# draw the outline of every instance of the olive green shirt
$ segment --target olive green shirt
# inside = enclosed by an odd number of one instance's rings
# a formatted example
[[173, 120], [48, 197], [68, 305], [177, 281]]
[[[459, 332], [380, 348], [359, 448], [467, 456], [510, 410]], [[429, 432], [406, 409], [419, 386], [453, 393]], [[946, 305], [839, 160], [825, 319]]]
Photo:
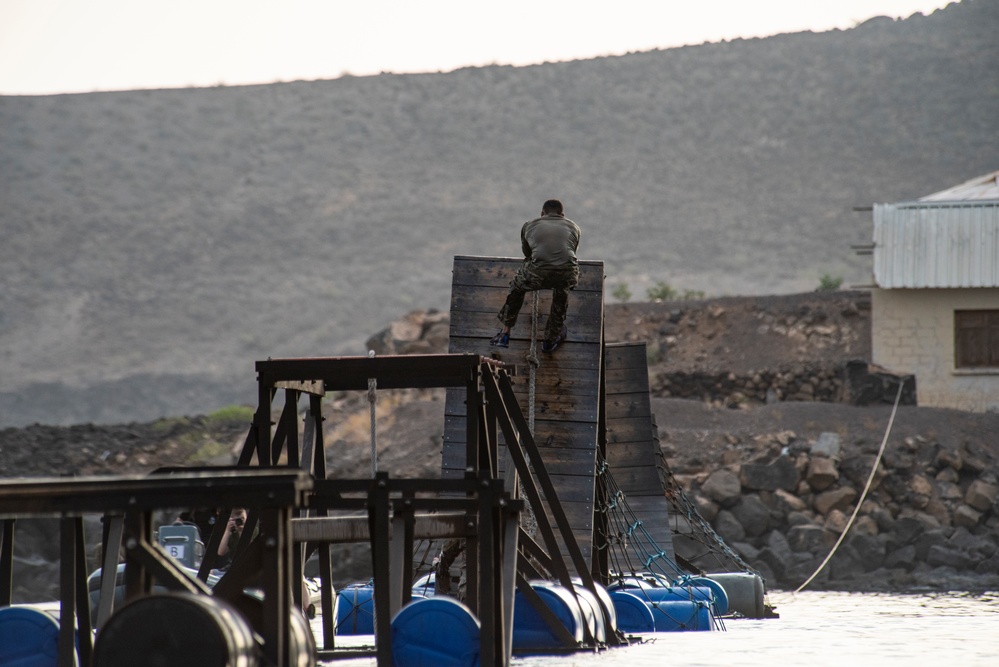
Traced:
[[562, 269], [577, 265], [576, 251], [578, 247], [581, 231], [578, 225], [571, 220], [562, 216], [549, 215], [526, 222], [522, 228], [521, 235], [523, 253], [533, 266], [540, 268]]

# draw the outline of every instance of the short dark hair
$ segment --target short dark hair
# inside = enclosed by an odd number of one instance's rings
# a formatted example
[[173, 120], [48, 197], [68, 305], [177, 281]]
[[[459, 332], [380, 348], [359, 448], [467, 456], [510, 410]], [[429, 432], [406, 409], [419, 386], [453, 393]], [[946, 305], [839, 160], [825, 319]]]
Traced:
[[561, 201], [557, 199], [548, 199], [543, 205], [542, 210], [542, 214], [548, 214], [563, 215], [563, 205]]

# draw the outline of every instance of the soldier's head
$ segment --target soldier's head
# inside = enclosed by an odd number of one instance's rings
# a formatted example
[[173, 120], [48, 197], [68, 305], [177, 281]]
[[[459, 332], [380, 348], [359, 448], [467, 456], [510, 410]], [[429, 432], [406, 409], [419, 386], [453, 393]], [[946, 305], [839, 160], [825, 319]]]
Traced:
[[563, 206], [561, 201], [557, 199], [549, 199], [543, 204], [542, 211], [542, 216], [563, 216]]

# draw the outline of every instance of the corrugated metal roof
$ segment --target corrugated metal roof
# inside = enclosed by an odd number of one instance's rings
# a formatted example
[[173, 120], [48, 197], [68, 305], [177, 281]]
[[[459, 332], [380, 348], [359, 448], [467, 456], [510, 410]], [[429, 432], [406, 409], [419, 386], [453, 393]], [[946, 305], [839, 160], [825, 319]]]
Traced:
[[999, 200], [999, 170], [988, 174], [977, 177], [961, 184], [933, 194], [920, 198], [919, 202], [967, 201], [982, 200]]
[[999, 199], [991, 201], [957, 202], [926, 202], [903, 204], [883, 204], [874, 206], [874, 280], [880, 288], [944, 288], [999, 287]]

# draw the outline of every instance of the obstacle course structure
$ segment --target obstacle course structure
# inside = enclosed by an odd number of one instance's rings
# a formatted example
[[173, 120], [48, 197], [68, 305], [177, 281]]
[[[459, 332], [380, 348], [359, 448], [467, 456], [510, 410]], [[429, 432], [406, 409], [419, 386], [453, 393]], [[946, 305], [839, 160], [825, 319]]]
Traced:
[[[488, 344], [498, 325], [495, 318], [520, 259], [455, 257], [452, 294], [450, 354], [437, 355], [272, 359], [257, 362], [258, 406], [235, 467], [167, 472], [140, 480], [38, 481], [0, 492], [0, 518], [4, 519], [0, 553], [0, 605], [9, 601], [14, 518], [40, 512], [64, 515], [62, 602], [59, 648], [63, 665], [73, 651], [68, 628], [99, 629], [115, 619], [113, 577], [104, 577], [97, 623], [89, 622], [80, 512], [105, 515], [103, 572], [115, 572], [118, 545], [126, 545], [126, 604], [152, 595], [155, 583], [193, 596], [208, 596], [233, 605], [262, 640], [258, 654], [271, 665], [298, 664], [295, 651], [315, 651], [312, 660], [371, 655], [385, 666], [439, 649], [419, 642], [433, 635], [410, 605], [418, 605], [431, 617], [474, 635], [475, 650], [461, 653], [480, 664], [507, 665], [513, 653], [591, 650], [629, 643], [618, 627], [618, 607], [605, 587], [616, 583], [629, 610], [636, 598], [649, 609], [629, 632], [714, 628], [719, 601], [710, 586], [691, 586], [675, 555], [669, 518], [671, 507], [650, 406], [644, 345], [603, 344], [603, 264], [581, 261], [580, 283], [569, 299], [568, 338], [553, 355], [541, 354], [536, 332], [543, 329], [550, 296], [541, 292], [513, 332], [510, 347], [499, 351]], [[323, 398], [330, 392], [433, 387], [447, 390], [440, 479], [396, 479], [380, 472], [367, 479], [327, 479], [326, 461], [335, 455], [324, 440]], [[226, 521], [217, 521], [196, 577], [177, 565], [151, 536], [153, 507], [214, 506], [224, 518], [233, 506], [250, 508], [245, 534], [257, 537], [240, 541], [232, 566], [211, 588], [207, 584]], [[331, 544], [362, 541], [371, 544], [373, 583], [371, 590], [373, 646], [338, 648]], [[463, 544], [465, 590], [464, 605], [413, 599], [414, 555], [420, 539]], [[322, 619], [322, 650], [295, 641], [304, 560], [318, 553]], [[245, 590], [261, 583], [263, 603], [247, 604]], [[94, 648], [84, 640], [78, 650], [82, 665], [90, 661]], [[94, 501], [71, 506], [70, 496], [84, 492]], [[657, 620], [656, 614], [677, 601], [687, 604]], [[37, 504], [18, 500], [26, 492]], [[392, 637], [406, 637], [405, 648]]]

